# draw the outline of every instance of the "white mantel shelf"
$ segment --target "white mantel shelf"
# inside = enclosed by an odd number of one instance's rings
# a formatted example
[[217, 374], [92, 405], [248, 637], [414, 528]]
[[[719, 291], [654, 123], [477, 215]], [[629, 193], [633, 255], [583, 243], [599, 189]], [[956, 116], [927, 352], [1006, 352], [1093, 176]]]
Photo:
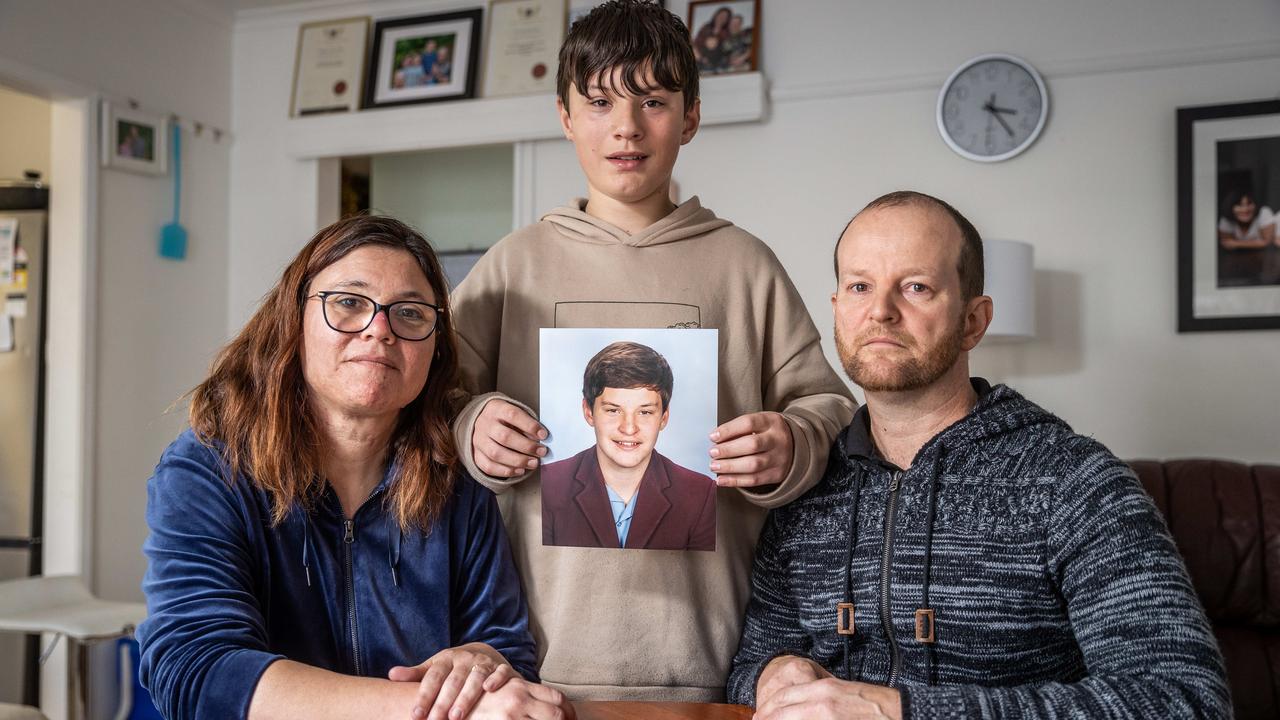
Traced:
[[[298, 159], [306, 159], [425, 150], [561, 138], [562, 134], [555, 111], [554, 95], [526, 96], [464, 100], [291, 119], [288, 143], [288, 154]], [[766, 101], [766, 80], [761, 72], [701, 78], [702, 125], [758, 121], [764, 118]]]

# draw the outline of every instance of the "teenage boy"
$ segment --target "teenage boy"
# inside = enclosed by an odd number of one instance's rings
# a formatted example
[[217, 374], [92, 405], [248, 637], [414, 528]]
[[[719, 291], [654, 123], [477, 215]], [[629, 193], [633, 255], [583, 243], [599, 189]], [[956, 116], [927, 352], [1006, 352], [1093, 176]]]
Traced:
[[669, 421], [674, 378], [667, 360], [652, 348], [635, 342], [614, 342], [590, 359], [584, 372], [582, 409], [585, 421], [594, 431], [596, 443], [579, 453], [541, 468], [543, 544], [566, 546], [709, 551], [715, 549], [716, 485], [711, 478], [677, 464], [655, 450], [658, 437]]
[[[461, 458], [472, 475], [498, 494], [526, 591], [544, 681], [574, 698], [691, 701], [720, 701], [747, 602], [751, 556], [767, 510], [796, 498], [820, 478], [833, 437], [852, 417], [854, 402], [821, 353], [819, 336], [804, 305], [775, 257], [763, 243], [690, 199], [677, 208], [668, 198], [678, 148], [693, 138], [699, 126], [698, 75], [687, 29], [679, 18], [650, 1], [611, 0], [573, 25], [559, 54], [557, 105], [564, 133], [573, 143], [587, 182], [587, 198], [549, 212], [542, 220], [501, 240], [478, 263], [453, 296], [464, 383], [473, 396], [453, 425]], [[718, 427], [709, 429], [713, 443], [711, 468], [720, 487], [715, 552], [622, 552], [543, 545], [538, 467], [547, 435], [536, 419], [540, 327], [698, 327], [719, 329]]]

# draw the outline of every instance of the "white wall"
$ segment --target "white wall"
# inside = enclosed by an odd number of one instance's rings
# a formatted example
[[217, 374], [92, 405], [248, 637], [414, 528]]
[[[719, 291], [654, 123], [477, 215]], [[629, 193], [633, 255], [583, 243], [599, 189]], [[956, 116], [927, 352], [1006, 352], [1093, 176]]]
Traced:
[[[873, 197], [893, 189], [914, 188], [951, 200], [989, 237], [1026, 240], [1037, 247], [1040, 338], [1028, 345], [980, 347], [973, 360], [978, 372], [1014, 385], [1126, 457], [1207, 455], [1280, 462], [1280, 332], [1181, 334], [1175, 333], [1175, 109], [1180, 106], [1274, 97], [1280, 72], [1280, 6], [1270, 0], [1205, 3], [1188, 0], [957, 3], [805, 1], [764, 3], [762, 65], [771, 82], [771, 113], [764, 123], [707, 127], [683, 153], [676, 172], [683, 197], [697, 193], [708, 206], [763, 238], [773, 247], [803, 293], [835, 362], [830, 336], [831, 243], [851, 214]], [[313, 230], [314, 178], [305, 164], [282, 157], [278, 141], [288, 133], [287, 98], [278, 88], [290, 70], [272, 70], [272, 83], [261, 83], [266, 65], [291, 67], [291, 43], [282, 41], [301, 19], [375, 12], [387, 5], [324, 5], [323, 11], [240, 14], [236, 34], [235, 126], [242, 136], [233, 159], [230, 324], [237, 327], [283, 263]], [[1010, 162], [984, 166], [955, 156], [938, 137], [933, 116], [937, 90], [949, 72], [971, 56], [994, 50], [1023, 55], [1044, 72], [1054, 104], [1044, 136], [1029, 152]], [[541, 141], [534, 146], [535, 201], [543, 210], [583, 190], [570, 145], [563, 141]]]
[[40, 172], [44, 180], [49, 181], [51, 107], [47, 100], [0, 86], [0, 179], [22, 178], [25, 170], [35, 170]]
[[[181, 413], [164, 415], [165, 408], [202, 377], [212, 354], [224, 339], [227, 274], [228, 138], [215, 144], [207, 131], [202, 138], [184, 137], [184, 224], [191, 234], [185, 262], [162, 261], [156, 254], [159, 228], [171, 218], [172, 176], [157, 178], [104, 169], [97, 173], [97, 222], [94, 274], [96, 331], [93, 412], [93, 439], [87, 568], [96, 591], [107, 598], [141, 600], [139, 585], [145, 566], [140, 549], [144, 534], [145, 482], [162, 450], [183, 426]], [[46, 0], [0, 3], [0, 66], [8, 72], [4, 80], [32, 92], [56, 92], [72, 86], [116, 100], [133, 97], [145, 110], [172, 113], [213, 126], [230, 127], [231, 18], [193, 0]]]
[[513, 149], [509, 144], [422, 152], [376, 155], [371, 158], [370, 205], [377, 212], [397, 217], [423, 232], [437, 251], [482, 249], [512, 230]]

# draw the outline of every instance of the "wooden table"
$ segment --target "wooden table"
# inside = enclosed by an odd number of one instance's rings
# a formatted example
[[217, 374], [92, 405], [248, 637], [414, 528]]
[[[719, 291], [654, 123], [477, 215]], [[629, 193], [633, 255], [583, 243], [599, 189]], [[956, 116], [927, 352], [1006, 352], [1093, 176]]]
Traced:
[[750, 720], [753, 714], [752, 710], [746, 706], [722, 704], [695, 703], [598, 701], [574, 702], [578, 720]]

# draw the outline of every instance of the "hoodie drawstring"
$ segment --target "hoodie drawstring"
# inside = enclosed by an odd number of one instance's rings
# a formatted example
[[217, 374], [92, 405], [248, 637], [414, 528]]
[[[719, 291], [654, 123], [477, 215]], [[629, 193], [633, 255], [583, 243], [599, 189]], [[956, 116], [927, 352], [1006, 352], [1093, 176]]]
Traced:
[[922, 607], [916, 611], [916, 640], [926, 645], [926, 685], [931, 686], [935, 684], [934, 671], [936, 663], [935, 658], [935, 616], [929, 600], [929, 591], [931, 580], [931, 564], [933, 532], [935, 520], [938, 489], [943, 452], [939, 450], [930, 466], [925, 533], [925, 550], [923, 564], [922, 593]]
[[[851, 505], [848, 542], [845, 563], [845, 577], [843, 601], [838, 609], [837, 631], [844, 636], [844, 667], [846, 680], [852, 680], [850, 657], [852, 638], [854, 634], [854, 614], [852, 576], [852, 561], [858, 533], [858, 508], [863, 479], [862, 469], [858, 468], [855, 472], [853, 497]], [[841, 612], [848, 612], [848, 625], [841, 631]]]
[[307, 586], [311, 588], [311, 578], [309, 565], [311, 552], [310, 527], [309, 513], [304, 511], [303, 514], [303, 530], [302, 565], [303, 565]]
[[400, 561], [400, 555], [403, 532], [398, 523], [393, 515], [387, 514], [389, 544], [388, 545], [388, 561], [394, 586], [399, 587], [398, 572], [398, 568]]

